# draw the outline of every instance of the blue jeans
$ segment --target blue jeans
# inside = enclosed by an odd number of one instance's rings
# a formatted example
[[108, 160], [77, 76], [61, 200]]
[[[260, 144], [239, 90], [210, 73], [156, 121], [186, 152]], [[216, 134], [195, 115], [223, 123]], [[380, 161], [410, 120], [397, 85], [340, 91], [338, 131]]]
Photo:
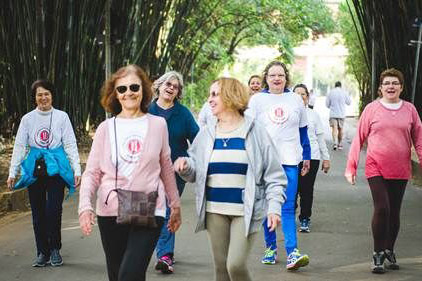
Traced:
[[59, 175], [37, 179], [37, 181], [28, 187], [28, 192], [32, 213], [33, 226], [38, 255], [41, 253], [49, 257], [51, 249], [61, 249], [61, 232], [62, 210], [62, 205], [64, 197], [64, 191], [65, 183]]
[[[167, 206], [166, 212], [166, 216], [162, 227], [161, 232], [156, 248], [156, 252], [157, 258], [160, 258], [165, 255], [170, 255], [172, 258], [174, 254], [175, 242], [175, 234], [171, 232], [167, 229], [167, 226], [170, 216], [171, 209]], [[181, 196], [183, 192], [185, 186], [185, 182], [178, 177], [176, 177], [176, 181], [178, 190], [179, 192], [179, 196]]]
[[[296, 228], [295, 211], [295, 207], [297, 190], [298, 176], [298, 166], [290, 165], [282, 165], [286, 174], [288, 183], [287, 184], [286, 196], [287, 196], [286, 200], [282, 207], [282, 228], [285, 240], [285, 248], [288, 256], [297, 246]], [[264, 235], [266, 246], [267, 248], [271, 247], [273, 250], [277, 249], [277, 244], [276, 231], [269, 231], [269, 228], [267, 226], [267, 219], [265, 219], [263, 224], [264, 230]]]

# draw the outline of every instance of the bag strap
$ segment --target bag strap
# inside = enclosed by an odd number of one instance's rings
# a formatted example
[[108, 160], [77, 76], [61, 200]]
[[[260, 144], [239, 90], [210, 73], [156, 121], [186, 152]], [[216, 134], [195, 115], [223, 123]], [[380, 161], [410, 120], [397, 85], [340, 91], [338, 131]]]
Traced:
[[116, 191], [116, 192], [118, 191], [117, 186], [118, 167], [118, 153], [117, 138], [116, 121], [116, 117], [114, 117], [114, 128], [115, 146], [116, 163], [115, 172], [115, 188], [109, 191], [109, 192], [106, 199], [105, 204], [107, 205], [109, 197], [111, 192]]

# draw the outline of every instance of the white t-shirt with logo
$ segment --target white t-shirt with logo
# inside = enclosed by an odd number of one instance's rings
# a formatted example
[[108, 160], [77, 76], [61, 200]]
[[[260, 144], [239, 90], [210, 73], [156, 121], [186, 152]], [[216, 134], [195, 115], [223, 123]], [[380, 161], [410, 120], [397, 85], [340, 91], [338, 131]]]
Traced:
[[75, 175], [80, 177], [81, 171], [79, 156], [76, 141], [76, 140], [70, 120], [66, 112], [52, 108], [50, 111], [42, 111], [35, 109], [29, 112], [22, 117], [15, 140], [14, 148], [12, 156], [11, 165], [9, 171], [9, 177], [15, 178], [18, 172], [21, 162], [25, 158], [28, 151], [28, 147], [45, 148], [54, 149], [63, 146]]
[[299, 128], [304, 127], [308, 125], [307, 117], [305, 107], [301, 97], [293, 92], [285, 92], [282, 94], [259, 93], [252, 96], [249, 102], [249, 108], [246, 114], [253, 116], [265, 126], [274, 143], [277, 148], [282, 164], [287, 165], [298, 165], [302, 160], [302, 148], [300, 142]]
[[114, 119], [116, 120], [116, 131], [118, 155], [118, 173], [124, 176], [130, 180], [133, 175], [133, 171], [141, 159], [147, 132], [148, 130], [148, 120], [146, 115], [141, 117], [132, 119], [120, 118], [112, 118], [108, 121], [109, 133], [111, 148], [111, 160], [114, 165], [116, 164], [116, 149], [115, 142]]

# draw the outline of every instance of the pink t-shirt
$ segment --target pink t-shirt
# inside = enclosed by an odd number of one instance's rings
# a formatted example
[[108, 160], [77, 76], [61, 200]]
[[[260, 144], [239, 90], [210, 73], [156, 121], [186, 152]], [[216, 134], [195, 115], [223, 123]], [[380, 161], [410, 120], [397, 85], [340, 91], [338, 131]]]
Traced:
[[412, 141], [420, 161], [422, 158], [422, 124], [418, 114], [413, 104], [403, 101], [402, 106], [396, 110], [386, 108], [378, 100], [372, 102], [366, 106], [359, 120], [357, 131], [352, 143], [349, 153], [345, 175], [356, 175], [359, 158], [359, 154], [363, 144], [367, 140], [367, 155], [365, 169], [365, 174], [366, 178], [381, 176], [387, 179], [409, 179], [411, 176], [411, 151]]

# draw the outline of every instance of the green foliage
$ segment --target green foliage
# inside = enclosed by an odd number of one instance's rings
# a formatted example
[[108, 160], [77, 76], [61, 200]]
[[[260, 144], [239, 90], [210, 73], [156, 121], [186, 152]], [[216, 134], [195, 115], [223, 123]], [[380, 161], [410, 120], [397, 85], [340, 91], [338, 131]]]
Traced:
[[346, 60], [346, 72], [354, 76], [358, 83], [360, 94], [360, 101], [362, 101], [359, 107], [361, 112], [365, 105], [370, 101], [371, 95], [370, 91], [371, 75], [366, 56], [366, 50], [365, 45], [361, 45], [361, 41], [363, 36], [361, 28], [359, 25], [355, 25], [353, 21], [357, 19], [356, 12], [353, 10], [349, 10], [349, 8], [344, 1], [339, 8], [339, 29], [344, 39], [345, 45], [347, 46], [349, 54]]
[[[232, 64], [238, 47], [263, 44], [275, 46], [281, 51], [283, 61], [289, 62], [292, 58], [292, 47], [310, 36], [332, 31], [334, 25], [329, 12], [322, 0], [161, 0], [122, 0], [111, 2], [111, 37], [112, 71], [126, 64], [133, 63], [140, 65], [154, 78], [171, 69], [181, 72], [187, 81], [194, 84], [187, 87], [184, 103], [197, 109], [205, 100], [210, 82], [217, 77], [225, 65]], [[35, 106], [28, 87], [38, 78], [48, 78], [56, 85], [58, 94], [54, 98], [55, 106], [68, 112], [75, 128], [82, 131], [88, 120], [97, 122], [104, 118], [104, 113], [99, 104], [99, 92], [104, 79], [104, 57], [105, 1], [73, 0], [22, 0], [18, 1], [3, 1], [0, 16], [0, 122], [9, 128], [0, 128], [0, 133], [15, 131], [21, 117]]]
[[[418, 94], [422, 88], [422, 79], [417, 79], [415, 85], [412, 82], [412, 77], [416, 70], [414, 69], [416, 48], [408, 46], [409, 41], [417, 39], [418, 34], [416, 28], [412, 27], [414, 20], [422, 15], [422, 1], [418, 0], [409, 0], [385, 1], [361, 0], [346, 0], [346, 3], [351, 7], [346, 9], [343, 5], [344, 27], [345, 36], [350, 38], [346, 43], [355, 61], [349, 63], [356, 78], [360, 83], [362, 99], [361, 98], [362, 107], [372, 100], [369, 83], [370, 74], [373, 66], [375, 75], [374, 96], [376, 97], [377, 86], [380, 73], [386, 69], [393, 67], [400, 70], [404, 75], [404, 90], [400, 97], [406, 100], [411, 100], [411, 90], [414, 85]], [[422, 107], [422, 95], [416, 95], [415, 104], [416, 108]], [[418, 74], [422, 72], [422, 64], [419, 64]], [[353, 21], [347, 18], [347, 12], [349, 12], [349, 16]], [[356, 29], [350, 28], [352, 22]], [[375, 64], [372, 64], [372, 52], [374, 55], [373, 60]]]

